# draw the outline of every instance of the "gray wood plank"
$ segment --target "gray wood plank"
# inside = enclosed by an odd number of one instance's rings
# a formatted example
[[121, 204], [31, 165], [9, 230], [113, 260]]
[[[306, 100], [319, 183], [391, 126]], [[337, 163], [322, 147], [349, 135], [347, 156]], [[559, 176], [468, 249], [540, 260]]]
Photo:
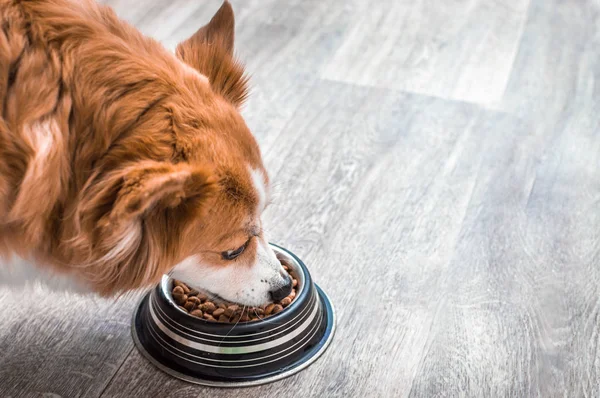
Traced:
[[598, 47], [600, 40], [600, 4], [596, 1], [591, 0], [575, 2], [532, 0], [529, 19], [525, 25], [521, 43], [514, 64], [514, 68], [501, 105], [503, 110], [535, 121], [534, 127], [539, 134], [550, 135], [568, 128], [568, 124], [574, 119], [588, 117], [590, 123], [594, 123], [595, 111], [598, 101], [598, 88], [596, 83], [600, 67], [598, 57]]
[[[529, 226], [528, 250], [536, 262], [545, 262], [545, 270], [536, 265], [542, 285], [539, 289], [544, 294], [538, 299], [539, 307], [551, 307], [552, 315], [539, 320], [540, 331], [550, 349], [545, 358], [553, 365], [546, 371], [554, 373], [545, 387], [568, 396], [600, 396], [600, 388], [597, 382], [600, 372], [598, 350], [598, 266], [598, 218], [597, 214], [598, 180], [598, 116], [600, 108], [600, 94], [595, 83], [600, 76], [600, 64], [598, 59], [600, 15], [600, 5], [597, 1], [569, 2], [532, 0], [529, 19], [524, 29], [522, 42], [502, 105], [505, 110], [533, 121], [531, 130], [536, 137], [546, 137], [540, 147], [535, 183], [532, 188], [527, 210], [535, 230]], [[549, 272], [562, 282], [556, 284], [557, 293], [554, 297], [546, 284], [552, 282]]]
[[169, 48], [174, 49], [178, 41], [184, 39], [209, 20], [220, 5], [220, 1], [201, 1], [175, 0], [167, 2], [158, 0], [145, 1], [142, 6], [129, 0], [104, 0], [99, 2], [108, 5], [113, 8], [119, 17], [133, 24], [143, 33], [163, 42]]
[[[453, 262], [457, 272], [447, 283], [454, 291], [446, 295], [442, 312], [432, 327], [432, 345], [421, 365], [411, 396], [427, 397], [449, 386], [469, 396], [600, 396], [598, 341], [599, 224], [597, 212], [599, 145], [597, 130], [600, 104], [596, 82], [600, 68], [597, 53], [600, 4], [592, 1], [570, 2], [532, 0], [520, 47], [501, 107], [528, 122], [526, 127], [507, 128], [507, 132], [518, 130], [525, 132], [504, 143], [498, 139], [486, 167], [496, 164], [504, 165], [494, 173], [493, 182], [476, 188], [473, 199], [479, 208], [469, 211]], [[485, 373], [476, 371], [480, 366], [489, 368]]]
[[599, 187], [597, 173], [600, 150], [595, 127], [580, 122], [559, 134], [538, 135], [537, 121], [523, 126], [505, 126], [506, 134], [522, 131], [507, 141], [495, 140], [482, 167], [490, 172], [480, 175], [451, 266], [455, 270], [443, 290], [443, 309], [431, 329], [432, 344], [422, 363], [412, 391], [414, 397], [427, 397], [449, 387], [470, 396], [597, 396], [600, 392], [598, 385], [598, 306], [600, 271], [597, 266], [599, 251], [599, 219], [595, 211]]
[[32, 287], [18, 292], [0, 289], [0, 397], [28, 397], [39, 396], [70, 397], [98, 397], [105, 387], [132, 350], [133, 344], [130, 335], [130, 319], [137, 297], [132, 295], [116, 301], [48, 292], [42, 289]]
[[345, 32], [343, 44], [335, 50], [321, 76], [329, 79], [356, 84], [400, 89], [424, 94], [494, 106], [502, 97], [512, 66], [527, 12], [528, 0], [515, 0], [450, 2], [404, 1], [389, 0], [375, 2], [351, 1], [337, 7], [351, 8], [353, 14], [351, 29]]

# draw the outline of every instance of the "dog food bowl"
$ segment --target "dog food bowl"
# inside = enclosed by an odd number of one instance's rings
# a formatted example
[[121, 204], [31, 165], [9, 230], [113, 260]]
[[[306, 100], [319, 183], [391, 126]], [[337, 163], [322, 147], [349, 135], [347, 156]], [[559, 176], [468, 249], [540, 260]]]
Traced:
[[298, 280], [296, 299], [282, 311], [261, 321], [241, 322], [236, 325], [227, 323], [216, 323], [192, 316], [179, 309], [171, 295], [174, 281], [167, 276], [163, 276], [161, 283], [142, 298], [133, 316], [132, 329], [133, 338], [137, 347], [146, 358], [160, 369], [173, 376], [197, 384], [220, 387], [238, 387], [265, 384], [297, 373], [311, 364], [325, 351], [333, 336], [335, 327], [335, 317], [334, 310], [327, 295], [313, 282], [307, 268], [299, 258], [282, 247], [271, 245], [278, 258], [292, 269]]

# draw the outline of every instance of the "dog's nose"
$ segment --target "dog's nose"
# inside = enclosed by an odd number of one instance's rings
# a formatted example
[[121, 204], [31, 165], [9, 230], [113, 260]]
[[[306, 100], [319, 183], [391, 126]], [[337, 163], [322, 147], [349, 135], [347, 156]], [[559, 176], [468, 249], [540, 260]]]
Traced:
[[285, 282], [285, 284], [276, 289], [269, 292], [270, 297], [273, 302], [277, 302], [288, 296], [292, 291], [292, 279], [288, 276], [290, 275], [286, 275]]

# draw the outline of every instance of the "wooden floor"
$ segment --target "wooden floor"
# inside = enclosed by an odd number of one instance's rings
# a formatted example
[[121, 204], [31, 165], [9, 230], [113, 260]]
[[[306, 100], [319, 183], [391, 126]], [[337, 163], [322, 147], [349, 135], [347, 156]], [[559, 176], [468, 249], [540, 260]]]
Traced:
[[[596, 0], [472, 0], [466, 1], [392, 0], [231, 0], [238, 15], [237, 48], [253, 77], [253, 93], [244, 113], [260, 144], [279, 193], [266, 218], [273, 239], [301, 256], [337, 306], [338, 331], [331, 347], [317, 363], [294, 377], [262, 387], [240, 390], [221, 390], [199, 387], [172, 378], [155, 369], [133, 347], [129, 326], [137, 295], [113, 302], [32, 291], [0, 291], [0, 397], [427, 397], [600, 397], [600, 116], [600, 2]], [[121, 16], [172, 48], [210, 18], [221, 0], [107, 0]]]

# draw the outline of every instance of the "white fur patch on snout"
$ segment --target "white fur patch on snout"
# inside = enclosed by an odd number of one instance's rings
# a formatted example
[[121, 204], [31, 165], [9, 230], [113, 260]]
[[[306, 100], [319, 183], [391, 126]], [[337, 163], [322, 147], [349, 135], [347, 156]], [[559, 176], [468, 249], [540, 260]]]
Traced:
[[202, 259], [194, 256], [190, 257], [174, 267], [170, 275], [185, 282], [195, 289], [208, 291], [221, 297], [226, 300], [250, 306], [257, 306], [265, 304], [271, 301], [269, 293], [285, 284], [283, 269], [272, 250], [262, 239], [258, 245], [254, 264], [245, 264], [234, 261], [226, 266], [214, 266], [202, 263]]

